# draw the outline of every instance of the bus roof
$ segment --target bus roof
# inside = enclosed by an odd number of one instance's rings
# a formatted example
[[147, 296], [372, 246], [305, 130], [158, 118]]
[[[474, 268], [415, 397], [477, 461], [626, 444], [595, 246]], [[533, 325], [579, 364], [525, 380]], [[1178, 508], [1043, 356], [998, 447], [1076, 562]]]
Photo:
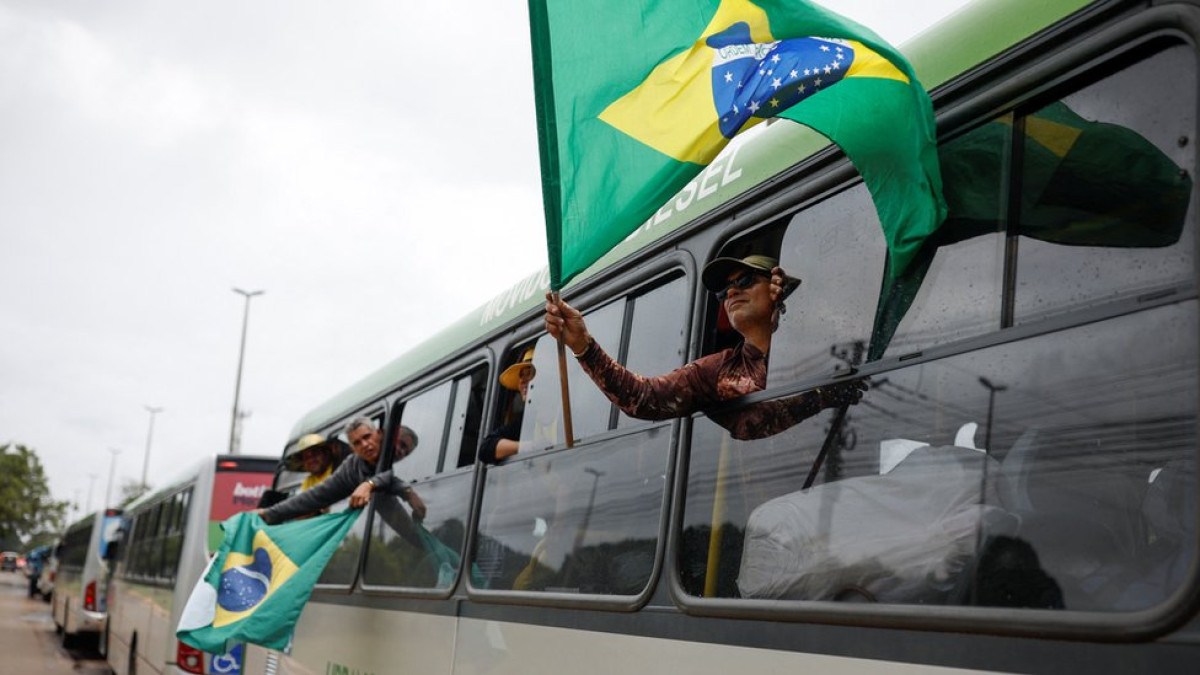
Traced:
[[232, 461], [249, 471], [271, 471], [279, 461], [279, 457], [254, 455], [227, 455], [221, 454], [203, 458], [193, 462], [156, 488], [142, 495], [124, 507], [125, 512], [134, 512], [144, 504], [156, 502], [162, 495], [173, 492], [193, 480], [206, 468], [211, 466], [217, 471], [235, 469], [239, 467], [223, 467], [221, 463]]
[[[733, 143], [699, 175], [629, 237], [575, 279], [568, 289], [824, 149], [831, 143], [823, 136], [799, 124], [762, 124]], [[930, 91], [1087, 6], [1104, 0], [977, 0], [935, 24], [903, 45], [900, 50], [909, 59], [923, 84]], [[543, 268], [305, 414], [292, 428], [288, 443], [357, 409], [364, 402], [377, 398], [442, 358], [507, 325], [539, 307], [549, 286], [549, 269]]]

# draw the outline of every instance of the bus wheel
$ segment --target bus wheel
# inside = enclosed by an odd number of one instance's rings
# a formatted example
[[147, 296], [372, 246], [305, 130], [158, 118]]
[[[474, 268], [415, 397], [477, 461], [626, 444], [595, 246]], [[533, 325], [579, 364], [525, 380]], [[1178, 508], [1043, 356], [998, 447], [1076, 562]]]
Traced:
[[79, 642], [79, 634], [68, 633], [64, 628], [62, 635], [61, 644], [64, 649], [69, 651], [76, 648]]

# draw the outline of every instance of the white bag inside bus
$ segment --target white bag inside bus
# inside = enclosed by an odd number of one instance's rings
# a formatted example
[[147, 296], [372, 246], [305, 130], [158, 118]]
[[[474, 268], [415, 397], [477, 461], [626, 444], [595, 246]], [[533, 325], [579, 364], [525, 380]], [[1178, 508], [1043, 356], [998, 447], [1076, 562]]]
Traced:
[[755, 508], [748, 521], [738, 585], [743, 597], [816, 600], [865, 598], [881, 602], [942, 603], [954, 595], [976, 552], [985, 518], [988, 534], [999, 534], [1005, 520], [993, 494], [981, 500], [982, 472], [996, 472], [998, 463], [977, 450], [952, 446], [928, 447], [917, 448], [886, 475], [850, 478], [779, 497]]

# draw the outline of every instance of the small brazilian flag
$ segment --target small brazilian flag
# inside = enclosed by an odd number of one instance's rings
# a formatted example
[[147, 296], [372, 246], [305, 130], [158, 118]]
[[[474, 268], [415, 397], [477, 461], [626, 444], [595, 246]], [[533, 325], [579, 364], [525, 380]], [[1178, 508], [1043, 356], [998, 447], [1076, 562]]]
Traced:
[[858, 169], [874, 199], [889, 249], [889, 275], [899, 275], [945, 215], [936, 150], [936, 131], [930, 101], [907, 61], [873, 32], [812, 3], [797, 0], [530, 0], [535, 86], [552, 289], [558, 289], [630, 234], [712, 160], [736, 134], [777, 115], [807, 125], [838, 144]]
[[255, 512], [238, 513], [222, 523], [224, 539], [193, 591], [182, 613], [176, 635], [183, 642], [209, 653], [222, 654], [234, 643], [246, 642], [280, 650], [287, 646], [299, 616], [326, 564], [361, 513], [361, 509], [352, 509], [269, 527]]

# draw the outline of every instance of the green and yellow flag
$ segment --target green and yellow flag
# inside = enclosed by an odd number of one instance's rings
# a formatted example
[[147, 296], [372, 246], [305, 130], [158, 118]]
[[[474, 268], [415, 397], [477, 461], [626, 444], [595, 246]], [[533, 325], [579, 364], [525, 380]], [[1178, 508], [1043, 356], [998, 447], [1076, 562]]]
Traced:
[[223, 654], [231, 644], [246, 642], [280, 650], [287, 646], [298, 618], [322, 570], [362, 511], [358, 508], [269, 527], [255, 512], [235, 514], [223, 523], [224, 539], [192, 593], [182, 613], [176, 636], [185, 643], [212, 654]]
[[558, 289], [636, 229], [701, 170], [740, 132], [776, 115], [805, 124], [836, 142], [859, 170], [874, 199], [889, 247], [889, 275], [899, 275], [944, 217], [932, 106], [908, 63], [893, 48], [869, 30], [805, 0], [529, 0], [543, 181], [552, 288]]

